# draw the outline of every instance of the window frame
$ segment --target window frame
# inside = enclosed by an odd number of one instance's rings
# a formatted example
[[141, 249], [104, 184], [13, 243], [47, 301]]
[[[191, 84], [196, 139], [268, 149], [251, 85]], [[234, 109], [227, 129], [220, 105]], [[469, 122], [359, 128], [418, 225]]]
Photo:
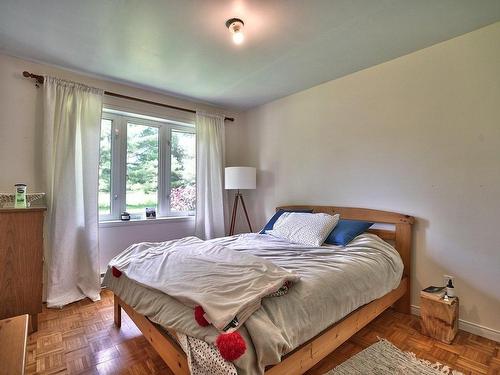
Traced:
[[[170, 207], [171, 183], [171, 138], [173, 130], [196, 135], [196, 130], [194, 124], [139, 114], [118, 111], [104, 107], [100, 118], [112, 121], [111, 130], [111, 167], [110, 200], [110, 214], [99, 215], [99, 222], [119, 220], [122, 212], [126, 210], [126, 184], [127, 162], [127, 124], [130, 123], [158, 128], [158, 178], [157, 201], [157, 217], [186, 217], [194, 215], [194, 211], [186, 212], [180, 212], [172, 211]], [[131, 215], [133, 219], [145, 219], [145, 212], [140, 215]]]

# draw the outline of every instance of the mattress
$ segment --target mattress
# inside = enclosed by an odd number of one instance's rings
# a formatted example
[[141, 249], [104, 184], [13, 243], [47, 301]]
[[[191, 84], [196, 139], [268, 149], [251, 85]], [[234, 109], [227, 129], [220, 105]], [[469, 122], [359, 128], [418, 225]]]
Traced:
[[[239, 330], [247, 343], [247, 352], [234, 363], [239, 374], [262, 374], [266, 366], [278, 363], [281, 357], [318, 334], [359, 307], [385, 295], [399, 285], [403, 270], [401, 258], [393, 247], [375, 235], [367, 233], [358, 236], [345, 247], [333, 246], [307, 247], [282, 240], [268, 235], [254, 233], [209, 240], [238, 251], [246, 252], [265, 258], [286, 269], [300, 273], [301, 279], [284, 296], [264, 298], [260, 309], [255, 312]], [[219, 332], [212, 327], [200, 327], [193, 320], [193, 310], [157, 290], [150, 289], [124, 277], [114, 278], [108, 269], [103, 283], [138, 312], [146, 316], [152, 321], [166, 328], [173, 329], [189, 338], [200, 339], [212, 345]]]

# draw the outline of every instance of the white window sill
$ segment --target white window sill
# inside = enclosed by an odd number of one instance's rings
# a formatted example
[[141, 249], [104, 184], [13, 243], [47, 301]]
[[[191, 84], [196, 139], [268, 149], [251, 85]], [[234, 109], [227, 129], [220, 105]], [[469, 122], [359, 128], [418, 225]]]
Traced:
[[144, 225], [155, 224], [164, 224], [174, 222], [185, 222], [194, 221], [195, 216], [171, 216], [169, 217], [159, 217], [155, 219], [132, 219], [128, 221], [117, 220], [113, 220], [103, 221], [99, 222], [99, 228], [117, 227], [124, 226]]

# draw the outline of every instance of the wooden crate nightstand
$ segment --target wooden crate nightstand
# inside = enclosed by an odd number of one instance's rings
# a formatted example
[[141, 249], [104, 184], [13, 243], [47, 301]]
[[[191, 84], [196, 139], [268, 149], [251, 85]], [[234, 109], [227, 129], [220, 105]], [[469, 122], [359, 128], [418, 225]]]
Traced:
[[448, 301], [430, 298], [423, 294], [420, 295], [420, 312], [422, 333], [426, 335], [446, 343], [449, 344], [454, 340], [458, 329], [459, 309], [459, 301], [458, 297], [453, 298]]

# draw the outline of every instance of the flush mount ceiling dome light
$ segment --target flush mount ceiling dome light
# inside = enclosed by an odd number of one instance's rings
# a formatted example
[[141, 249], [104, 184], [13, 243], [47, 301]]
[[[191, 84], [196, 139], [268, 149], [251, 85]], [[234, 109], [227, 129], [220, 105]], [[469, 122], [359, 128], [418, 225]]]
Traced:
[[236, 18], [232, 18], [226, 21], [226, 26], [230, 31], [232, 34], [232, 38], [234, 43], [237, 44], [241, 44], [244, 40], [244, 36], [243, 32], [244, 22], [240, 19]]

